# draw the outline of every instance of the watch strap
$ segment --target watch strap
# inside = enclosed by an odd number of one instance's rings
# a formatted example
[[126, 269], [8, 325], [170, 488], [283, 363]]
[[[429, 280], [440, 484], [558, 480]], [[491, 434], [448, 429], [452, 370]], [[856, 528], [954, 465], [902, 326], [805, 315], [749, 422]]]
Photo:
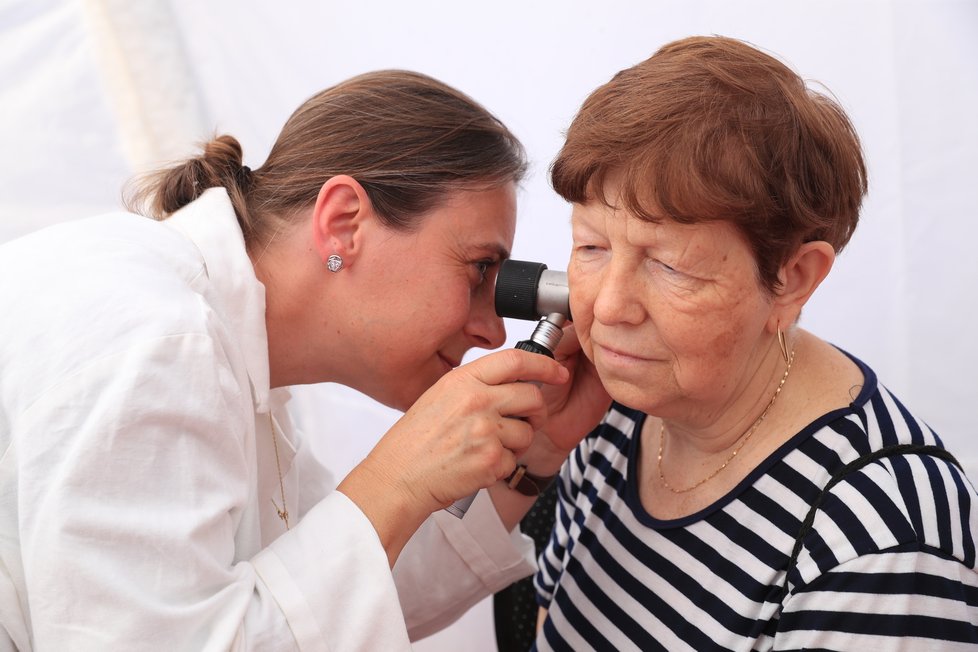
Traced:
[[556, 479], [557, 475], [545, 476], [539, 476], [528, 473], [526, 465], [518, 464], [514, 470], [504, 481], [509, 488], [527, 496], [538, 496]]

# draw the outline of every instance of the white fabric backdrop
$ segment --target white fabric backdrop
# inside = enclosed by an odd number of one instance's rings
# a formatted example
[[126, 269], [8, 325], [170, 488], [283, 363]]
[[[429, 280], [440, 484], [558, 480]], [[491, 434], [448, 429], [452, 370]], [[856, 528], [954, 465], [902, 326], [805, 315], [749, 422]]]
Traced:
[[[0, 241], [48, 224], [119, 207], [121, 183], [135, 172], [181, 156], [214, 132], [231, 132], [244, 144], [246, 163], [259, 166], [286, 116], [313, 92], [356, 73], [379, 68], [410, 68], [431, 74], [468, 92], [504, 120], [526, 144], [533, 166], [522, 191], [514, 256], [564, 268], [569, 247], [568, 208], [547, 186], [546, 171], [561, 142], [561, 133], [587, 93], [620, 69], [645, 58], [663, 43], [686, 35], [716, 33], [746, 39], [781, 56], [806, 77], [823, 82], [846, 107], [862, 137], [870, 166], [870, 194], [854, 239], [803, 315], [803, 325], [869, 362], [888, 385], [933, 426], [978, 478], [978, 443], [975, 439], [978, 352], [973, 333], [978, 311], [978, 258], [973, 251], [978, 231], [978, 4], [970, 0], [832, 0], [799, 2], [703, 0], [522, 2], [507, 0], [478, 4], [433, 1], [340, 3], [307, 0], [278, 4], [238, 1], [0, 0]], [[296, 391], [296, 418], [314, 437], [325, 462], [340, 476], [355, 464], [398, 415], [344, 388], [322, 385]], [[449, 629], [418, 644], [418, 650], [494, 650], [488, 600]], [[509, 322], [510, 344], [528, 335], [529, 323]]]

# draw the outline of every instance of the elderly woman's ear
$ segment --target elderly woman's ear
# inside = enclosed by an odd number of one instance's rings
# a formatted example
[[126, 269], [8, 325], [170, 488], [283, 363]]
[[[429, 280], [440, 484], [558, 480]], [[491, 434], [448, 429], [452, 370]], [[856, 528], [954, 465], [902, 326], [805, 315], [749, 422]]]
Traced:
[[782, 267], [779, 276], [782, 285], [776, 292], [774, 301], [775, 309], [772, 315], [773, 326], [794, 324], [797, 320], [802, 309], [812, 294], [828, 274], [832, 267], [835, 259], [835, 249], [826, 241], [810, 241], [802, 244]]

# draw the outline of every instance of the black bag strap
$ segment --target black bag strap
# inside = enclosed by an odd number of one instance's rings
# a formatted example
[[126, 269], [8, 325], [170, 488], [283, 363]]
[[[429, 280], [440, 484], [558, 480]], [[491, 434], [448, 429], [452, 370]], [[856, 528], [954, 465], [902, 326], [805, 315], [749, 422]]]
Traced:
[[898, 444], [884, 447], [864, 455], [841, 467], [831, 478], [813, 502], [809, 511], [804, 520], [794, 543], [793, 549], [786, 569], [785, 578], [778, 600], [779, 604], [783, 602], [789, 591], [789, 575], [794, 569], [803, 546], [803, 542], [812, 529], [815, 517], [829, 491], [837, 484], [848, 475], [866, 466], [883, 458], [906, 455], [923, 455], [935, 457], [945, 460], [961, 468], [960, 464], [950, 452], [936, 445], [910, 444]]

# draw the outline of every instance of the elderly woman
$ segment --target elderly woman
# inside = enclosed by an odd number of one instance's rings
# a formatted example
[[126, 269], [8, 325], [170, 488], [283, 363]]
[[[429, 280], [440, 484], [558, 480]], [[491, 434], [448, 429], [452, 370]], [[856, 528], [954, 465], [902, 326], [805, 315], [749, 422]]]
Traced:
[[536, 584], [545, 619], [535, 647], [540, 650], [881, 649], [964, 649], [978, 642], [978, 574], [975, 570], [978, 495], [933, 431], [884, 387], [866, 364], [797, 326], [799, 315], [853, 232], [868, 183], [858, 138], [842, 109], [774, 58], [740, 41], [710, 36], [674, 42], [593, 92], [577, 115], [552, 170], [553, 186], [572, 205], [573, 248], [569, 269], [571, 307], [581, 345], [614, 401], [603, 422], [583, 441], [561, 471], [556, 529], [540, 560]]

